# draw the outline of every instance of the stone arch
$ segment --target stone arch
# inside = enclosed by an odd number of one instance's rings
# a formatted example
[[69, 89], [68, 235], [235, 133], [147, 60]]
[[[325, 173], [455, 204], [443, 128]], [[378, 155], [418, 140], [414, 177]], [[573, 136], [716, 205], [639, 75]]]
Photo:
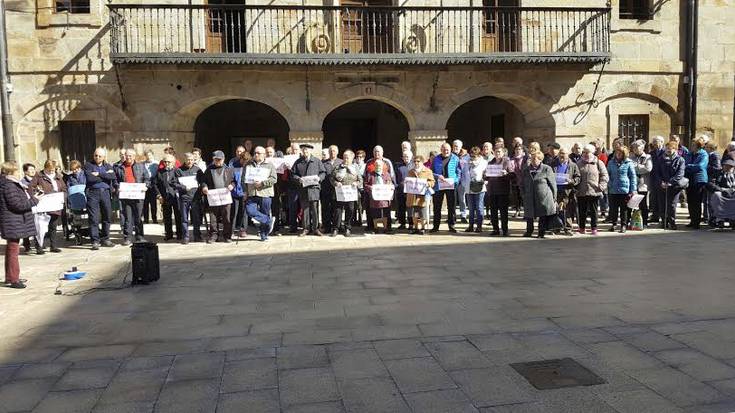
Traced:
[[363, 86], [359, 85], [354, 85], [342, 90], [342, 98], [338, 99], [330, 100], [329, 104], [317, 109], [317, 114], [320, 128], [326, 117], [336, 109], [349, 103], [361, 100], [372, 100], [380, 102], [390, 106], [401, 112], [408, 123], [410, 130], [416, 129], [417, 125], [417, 121], [413, 111], [408, 108], [417, 108], [419, 105], [406, 96], [391, 89], [391, 97], [377, 92], [383, 88], [374, 87], [373, 93], [364, 94]]
[[611, 100], [626, 95], [629, 97], [637, 97], [644, 100], [650, 100], [655, 99], [656, 101], [665, 105], [665, 111], [676, 115], [679, 104], [679, 99], [677, 94], [672, 92], [670, 87], [664, 84], [662, 80], [656, 80], [652, 83], [639, 81], [639, 79], [633, 79], [631, 80], [623, 80], [607, 84], [600, 90], [599, 95], [603, 97], [602, 101]]

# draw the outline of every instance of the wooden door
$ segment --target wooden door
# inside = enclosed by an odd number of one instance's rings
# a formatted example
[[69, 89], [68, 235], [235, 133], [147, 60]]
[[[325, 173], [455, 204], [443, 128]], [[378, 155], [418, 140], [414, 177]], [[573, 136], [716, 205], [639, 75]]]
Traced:
[[519, 0], [483, 0], [483, 7], [507, 7], [510, 9], [498, 9], [492, 10], [488, 9], [483, 11], [483, 26], [481, 44], [481, 52], [485, 53], [515, 51], [519, 51], [520, 19], [520, 11], [512, 8], [519, 6]]
[[[342, 47], [344, 53], [392, 53], [394, 49], [394, 29], [393, 12], [379, 7], [392, 6], [394, 0], [342, 0], [341, 5], [347, 7], [342, 12]], [[349, 8], [364, 6], [375, 7], [375, 9], [369, 8]]]
[[[245, 12], [242, 10], [225, 10], [224, 9], [206, 9], [207, 28], [206, 45], [207, 51], [211, 53], [242, 53], [246, 52], [246, 31]], [[240, 0], [209, 0], [207, 4], [214, 5], [230, 5], [245, 4]]]
[[60, 150], [64, 167], [67, 168], [71, 160], [77, 160], [83, 163], [91, 159], [96, 146], [96, 142], [95, 125], [94, 121], [59, 121], [60, 141]]
[[346, 7], [341, 10], [341, 21], [342, 27], [341, 32], [343, 53], [350, 54], [363, 52], [363, 26], [361, 9], [357, 9], [353, 7], [363, 6], [363, 1], [355, 0], [342, 0], [341, 5]]

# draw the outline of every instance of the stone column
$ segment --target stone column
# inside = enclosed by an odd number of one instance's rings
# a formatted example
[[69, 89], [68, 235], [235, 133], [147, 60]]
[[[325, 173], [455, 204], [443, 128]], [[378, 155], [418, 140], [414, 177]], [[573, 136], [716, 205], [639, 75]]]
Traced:
[[442, 144], [447, 142], [448, 138], [448, 134], [447, 130], [410, 130], [408, 136], [414, 150], [414, 155], [422, 155], [428, 159], [429, 154], [432, 150], [438, 152]]
[[[323, 131], [289, 131], [289, 137], [290, 143], [302, 144], [306, 143], [314, 146], [314, 152], [315, 156], [320, 157], [321, 152], [322, 148], [323, 136]], [[318, 153], [320, 155], [315, 155]]]

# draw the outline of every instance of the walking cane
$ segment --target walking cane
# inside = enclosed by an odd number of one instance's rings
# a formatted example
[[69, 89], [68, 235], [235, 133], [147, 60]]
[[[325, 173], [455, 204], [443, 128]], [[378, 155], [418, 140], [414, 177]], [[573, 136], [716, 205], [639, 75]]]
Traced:
[[665, 207], [664, 216], [664, 230], [665, 232], [668, 226], [668, 205], [669, 207], [668, 200], [668, 191], [669, 185], [667, 184], [665, 188], [665, 196], [664, 209]]

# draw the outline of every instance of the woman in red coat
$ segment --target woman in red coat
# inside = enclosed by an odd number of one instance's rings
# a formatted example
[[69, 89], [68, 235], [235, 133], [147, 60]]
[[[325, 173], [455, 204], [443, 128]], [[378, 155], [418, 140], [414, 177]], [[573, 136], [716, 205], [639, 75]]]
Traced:
[[17, 162], [4, 162], [1, 167], [0, 184], [0, 234], [7, 242], [5, 254], [5, 284], [12, 288], [25, 288], [25, 284], [20, 279], [20, 270], [18, 258], [19, 250], [19, 240], [27, 237], [34, 236], [36, 232], [32, 210], [33, 206], [37, 204], [37, 200], [29, 194], [21, 184], [17, 175], [18, 171]]
[[393, 185], [390, 173], [390, 166], [382, 159], [375, 159], [367, 165], [365, 174], [364, 189], [369, 198], [369, 206], [377, 228], [377, 224], [381, 223], [384, 229], [384, 233], [389, 234], [393, 233], [390, 227], [390, 214], [391, 200], [373, 200], [373, 185], [384, 184], [388, 184]]

